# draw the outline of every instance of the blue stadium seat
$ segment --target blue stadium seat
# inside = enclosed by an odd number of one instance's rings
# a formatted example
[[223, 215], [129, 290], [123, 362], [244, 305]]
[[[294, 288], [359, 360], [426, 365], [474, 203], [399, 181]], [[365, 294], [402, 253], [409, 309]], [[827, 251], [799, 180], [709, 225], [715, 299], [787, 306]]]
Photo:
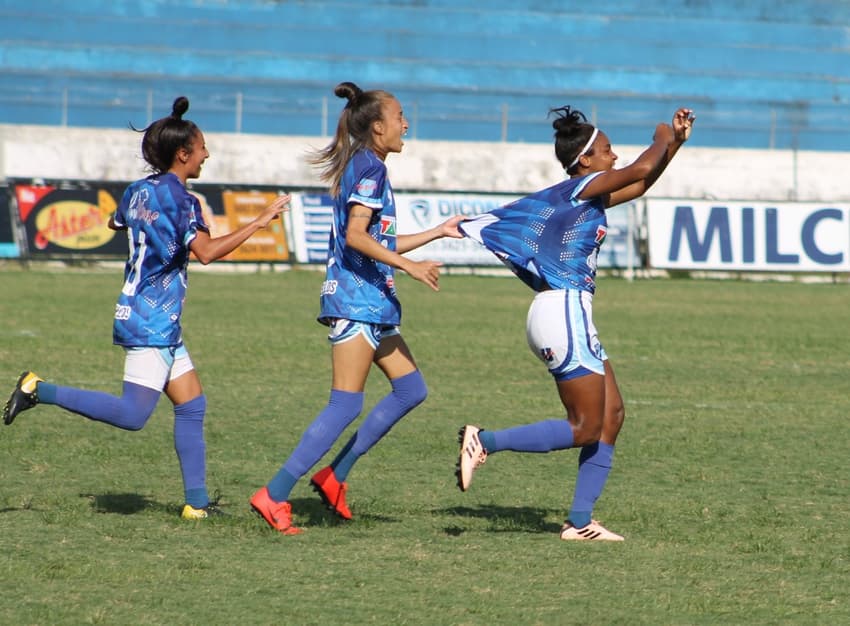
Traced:
[[611, 0], [603, 5], [531, 0], [522, 11], [510, 0], [392, 0], [384, 4], [335, 0], [300, 3], [259, 0], [76, 0], [29, 0], [24, 7], [16, 0], [0, 0], [0, 48], [4, 61], [0, 74], [0, 123], [63, 124], [94, 127], [141, 126], [164, 112], [176, 95], [185, 94], [192, 100], [191, 116], [207, 130], [318, 136], [332, 129], [341, 103], [332, 96], [333, 86], [344, 79], [392, 91], [401, 99], [416, 138], [491, 141], [549, 141], [552, 131], [545, 118], [549, 108], [571, 103], [605, 127], [619, 144], [647, 142], [657, 121], [667, 120], [678, 105], [697, 108], [701, 132], [693, 138], [696, 146], [846, 150], [850, 144], [850, 56], [845, 43], [850, 4], [838, 1], [738, 0]]

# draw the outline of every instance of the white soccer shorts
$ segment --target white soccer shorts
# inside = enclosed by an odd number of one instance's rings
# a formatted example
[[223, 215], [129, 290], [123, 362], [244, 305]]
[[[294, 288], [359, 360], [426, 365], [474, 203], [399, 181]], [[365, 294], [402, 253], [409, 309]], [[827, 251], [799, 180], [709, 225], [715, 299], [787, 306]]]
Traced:
[[591, 373], [604, 374], [603, 362], [608, 358], [598, 338], [598, 334], [592, 319], [592, 293], [586, 291], [561, 289], [544, 291], [537, 294], [530, 307], [527, 318], [527, 341], [532, 352], [547, 365], [549, 371], [558, 381], [571, 379]]
[[350, 340], [361, 334], [374, 350], [376, 351], [381, 339], [400, 334], [398, 327], [393, 325], [375, 324], [356, 321], [345, 319], [332, 319], [329, 324], [330, 328], [328, 339], [333, 345], [340, 344]]
[[125, 348], [125, 361], [124, 380], [136, 384], [162, 392], [167, 382], [173, 380], [195, 368], [184, 345], [180, 344], [176, 347], [163, 348], [153, 347], [137, 347]]

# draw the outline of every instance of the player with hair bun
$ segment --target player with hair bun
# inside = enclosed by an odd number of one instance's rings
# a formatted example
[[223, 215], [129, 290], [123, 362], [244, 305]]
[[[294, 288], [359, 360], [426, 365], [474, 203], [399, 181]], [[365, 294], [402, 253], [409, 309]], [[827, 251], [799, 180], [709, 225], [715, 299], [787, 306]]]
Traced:
[[559, 535], [564, 540], [624, 540], [591, 518], [594, 504], [602, 492], [611, 468], [615, 442], [626, 414], [612, 366], [600, 342], [591, 316], [598, 252], [607, 232], [606, 209], [640, 197], [652, 186], [690, 134], [695, 117], [690, 109], [677, 109], [670, 124], [658, 123], [651, 145], [630, 165], [614, 170], [617, 157], [606, 134], [588, 122], [582, 113], [567, 106], [552, 110], [556, 157], [569, 177], [562, 182], [459, 225], [462, 233], [487, 247], [536, 293], [527, 315], [527, 339], [532, 352], [545, 363], [554, 380], [567, 416], [491, 432], [469, 424], [461, 428], [457, 477], [460, 490], [468, 490], [474, 471], [492, 454], [505, 450], [539, 453], [581, 447], [573, 504]]
[[301, 532], [293, 523], [289, 495], [295, 484], [327, 453], [341, 434], [362, 411], [365, 383], [373, 362], [389, 380], [392, 391], [376, 405], [330, 465], [313, 475], [310, 481], [326, 505], [344, 520], [353, 518], [345, 499], [347, 488], [345, 480], [357, 459], [378, 443], [397, 421], [425, 400], [428, 388], [400, 332], [401, 310], [394, 283], [394, 270], [398, 268], [437, 291], [440, 263], [428, 260], [413, 261], [402, 255], [440, 237], [462, 237], [456, 226], [463, 218], [459, 215], [433, 228], [416, 234], [400, 235], [396, 234], [396, 209], [384, 159], [391, 153], [400, 153], [408, 124], [397, 98], [382, 90], [364, 91], [350, 81], [337, 85], [333, 93], [347, 102], [340, 115], [334, 139], [328, 146], [314, 154], [311, 163], [321, 168], [321, 176], [329, 185], [334, 204], [326, 277], [321, 290], [320, 322], [328, 326], [332, 363], [332, 382], [329, 401], [308, 428], [292, 453], [273, 478], [250, 498], [251, 507], [274, 528], [287, 536]]
[[209, 499], [206, 484], [205, 442], [203, 433], [206, 399], [198, 376], [182, 339], [181, 316], [187, 285], [187, 270], [190, 250], [203, 265], [227, 255], [287, 208], [290, 197], [282, 194], [260, 212], [254, 220], [225, 235], [211, 239], [198, 199], [186, 190], [187, 179], [198, 178], [209, 154], [203, 134], [195, 123], [183, 118], [189, 107], [188, 99], [180, 96], [174, 101], [171, 114], [153, 122], [143, 131], [142, 154], [153, 174], [129, 185], [109, 223], [110, 228], [128, 232], [129, 253], [124, 272], [124, 283], [115, 308], [112, 341], [126, 350], [122, 396], [53, 385], [29, 370], [22, 373], [3, 411], [4, 424], [10, 425], [21, 412], [40, 404], [53, 404], [80, 415], [129, 431], [141, 430], [152, 414], [162, 392], [174, 405], [174, 442], [181, 469], [185, 500], [180, 516], [191, 521], [222, 513]]

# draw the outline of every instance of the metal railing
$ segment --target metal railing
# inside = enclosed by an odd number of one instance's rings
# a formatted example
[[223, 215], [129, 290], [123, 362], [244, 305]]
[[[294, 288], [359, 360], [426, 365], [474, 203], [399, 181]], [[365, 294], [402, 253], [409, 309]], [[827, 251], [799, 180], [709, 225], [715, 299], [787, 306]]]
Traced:
[[[569, 95], [543, 97], [520, 94], [470, 95], [447, 94], [445, 98], [400, 90], [396, 92], [402, 102], [410, 124], [409, 136], [416, 139], [549, 142], [552, 134], [546, 116], [548, 108], [566, 100], [583, 110], [594, 124], [601, 123], [619, 143], [645, 143], [655, 124], [672, 112], [682, 99], [667, 95], [654, 98], [589, 93], [577, 97]], [[850, 108], [839, 104], [769, 103], [751, 101], [696, 103], [699, 133], [694, 136], [694, 144], [716, 147], [736, 147], [776, 149], [850, 150]], [[143, 127], [167, 112], [176, 93], [166, 87], [111, 87], [82, 84], [54, 89], [11, 87], [8, 78], [0, 94], [0, 123], [95, 127]], [[301, 89], [302, 96], [276, 96], [242, 90], [216, 90], [207, 85], [188, 85], [183, 91], [191, 99], [191, 117], [208, 132], [222, 132], [327, 136], [334, 130], [339, 109], [337, 99], [317, 94], [327, 89]]]

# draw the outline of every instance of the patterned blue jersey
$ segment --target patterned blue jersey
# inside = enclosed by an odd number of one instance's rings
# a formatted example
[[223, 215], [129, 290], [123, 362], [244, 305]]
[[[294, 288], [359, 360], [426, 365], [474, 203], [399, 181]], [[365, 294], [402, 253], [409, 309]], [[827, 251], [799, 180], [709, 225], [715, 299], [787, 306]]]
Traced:
[[116, 225], [127, 228], [129, 254], [125, 269], [125, 281], [116, 306], [113, 330], [114, 344], [131, 347], [165, 347], [178, 345], [182, 339], [180, 320], [187, 284], [187, 268], [189, 257], [189, 245], [199, 231], [210, 232], [203, 220], [199, 201], [191, 194], [174, 174], [167, 173], [152, 176], [132, 183], [125, 191], [113, 218]]
[[584, 177], [569, 179], [460, 224], [463, 234], [481, 243], [491, 251], [534, 291], [553, 289], [577, 289], [594, 293], [598, 252], [607, 232], [607, 220], [602, 197], [583, 200], [577, 197], [598, 172]]
[[327, 324], [334, 317], [375, 324], [399, 325], [401, 316], [401, 306], [396, 296], [393, 268], [364, 255], [345, 244], [351, 205], [360, 204], [374, 211], [368, 233], [388, 250], [396, 251], [396, 212], [393, 195], [385, 165], [371, 150], [363, 149], [355, 153], [346, 166], [340, 185], [340, 192], [334, 199], [333, 227], [330, 234], [326, 279], [322, 285], [320, 322]]

